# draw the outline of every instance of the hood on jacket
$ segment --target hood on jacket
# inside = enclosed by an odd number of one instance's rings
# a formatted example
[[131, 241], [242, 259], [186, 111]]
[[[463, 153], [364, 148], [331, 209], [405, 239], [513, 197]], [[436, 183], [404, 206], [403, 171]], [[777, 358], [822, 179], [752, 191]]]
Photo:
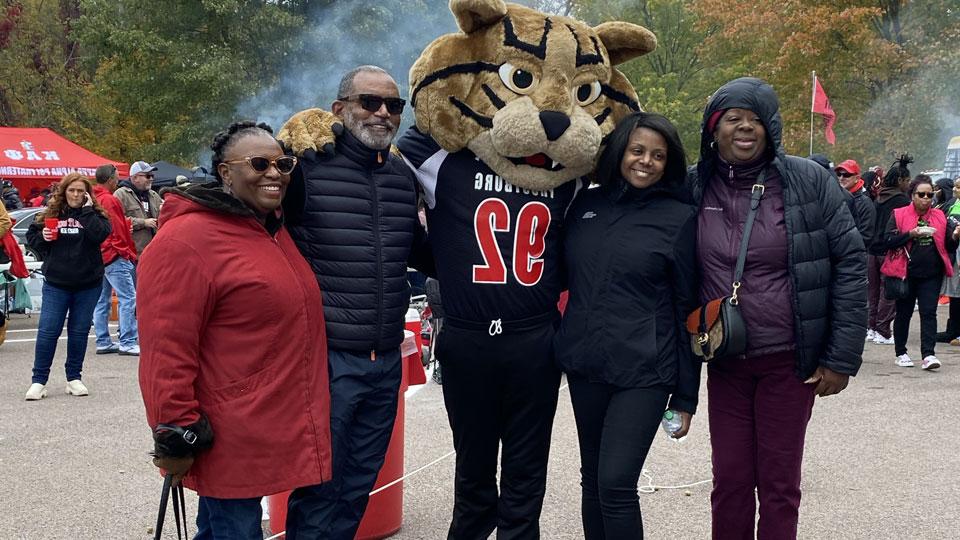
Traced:
[[954, 181], [946, 176], [935, 181], [935, 189], [946, 196], [941, 199], [938, 199], [938, 205], [942, 205], [951, 201], [954, 199], [953, 193]]
[[[224, 191], [220, 183], [208, 183], [164, 188], [162, 192], [165, 197], [160, 217], [161, 225], [168, 221], [193, 212], [217, 212], [241, 218], [251, 218], [259, 221], [257, 214], [244, 203], [230, 194]], [[276, 234], [283, 222], [279, 206], [277, 212], [269, 214], [266, 218], [264, 226], [271, 235]]]
[[776, 157], [783, 159], [785, 154], [782, 144], [782, 121], [779, 111], [779, 100], [772, 86], [760, 79], [749, 77], [743, 77], [731, 81], [723, 85], [712, 95], [708, 104], [704, 111], [701, 126], [700, 158], [697, 167], [701, 178], [707, 178], [719, 154], [710, 146], [714, 139], [712, 133], [707, 130], [708, 121], [715, 112], [733, 108], [747, 109], [756, 113], [764, 125], [767, 141], [767, 155], [771, 160]]
[[[241, 217], [255, 218], [256, 214], [241, 201], [230, 194], [225, 192], [220, 184], [199, 184], [193, 185], [163, 188], [162, 192], [165, 197], [164, 209], [170, 208], [165, 214], [165, 219], [171, 219], [192, 212], [209, 210]], [[184, 199], [197, 204], [185, 204], [179, 199]]]
[[877, 201], [878, 204], [882, 204], [899, 195], [909, 201], [909, 197], [897, 186], [882, 186], [878, 192]]

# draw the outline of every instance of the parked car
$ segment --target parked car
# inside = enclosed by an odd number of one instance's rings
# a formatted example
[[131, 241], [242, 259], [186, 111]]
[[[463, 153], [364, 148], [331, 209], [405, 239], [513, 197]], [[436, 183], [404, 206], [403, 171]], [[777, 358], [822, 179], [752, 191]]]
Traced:
[[27, 243], [26, 234], [30, 225], [35, 219], [36, 214], [46, 209], [46, 207], [29, 207], [8, 212], [10, 216], [15, 222], [12, 232], [18, 243], [24, 246], [24, 253], [33, 257], [38, 261], [42, 260], [39, 254], [34, 251]]

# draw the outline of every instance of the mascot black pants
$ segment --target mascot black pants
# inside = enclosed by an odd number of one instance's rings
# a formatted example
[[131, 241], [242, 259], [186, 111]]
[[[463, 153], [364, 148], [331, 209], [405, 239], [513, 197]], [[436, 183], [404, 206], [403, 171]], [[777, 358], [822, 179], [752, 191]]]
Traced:
[[[558, 314], [550, 313], [535, 318], [518, 321], [467, 322], [447, 317], [437, 345], [437, 355], [443, 370], [443, 393], [456, 451], [455, 505], [448, 538], [458, 540], [486, 539], [496, 526], [498, 539], [539, 539], [539, 518], [544, 496], [552, 426], [557, 403], [560, 373], [553, 361], [552, 344]], [[502, 456], [499, 494], [496, 480], [498, 451], [502, 442]]]

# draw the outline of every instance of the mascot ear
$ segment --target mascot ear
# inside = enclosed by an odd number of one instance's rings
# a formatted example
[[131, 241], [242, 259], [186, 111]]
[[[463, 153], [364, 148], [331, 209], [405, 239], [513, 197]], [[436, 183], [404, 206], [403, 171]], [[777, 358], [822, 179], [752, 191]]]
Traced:
[[507, 9], [503, 0], [450, 0], [449, 7], [456, 19], [458, 26], [464, 33], [468, 34], [478, 29], [495, 23], [502, 19], [507, 13]]
[[638, 25], [621, 21], [604, 22], [594, 28], [609, 54], [611, 65], [617, 65], [632, 59], [646, 54], [656, 49], [657, 43], [656, 36], [646, 28]]

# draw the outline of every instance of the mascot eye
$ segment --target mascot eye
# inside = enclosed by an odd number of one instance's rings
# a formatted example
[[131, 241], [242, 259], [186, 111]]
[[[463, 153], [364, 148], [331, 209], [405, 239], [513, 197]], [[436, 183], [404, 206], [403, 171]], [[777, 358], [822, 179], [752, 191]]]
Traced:
[[591, 83], [578, 86], [575, 90], [575, 98], [579, 106], [586, 106], [597, 100], [601, 92], [601, 86], [598, 80]]
[[500, 78], [505, 86], [515, 93], [522, 94], [529, 94], [534, 88], [538, 79], [531, 73], [516, 67], [509, 63], [505, 63], [500, 66], [498, 71]]

